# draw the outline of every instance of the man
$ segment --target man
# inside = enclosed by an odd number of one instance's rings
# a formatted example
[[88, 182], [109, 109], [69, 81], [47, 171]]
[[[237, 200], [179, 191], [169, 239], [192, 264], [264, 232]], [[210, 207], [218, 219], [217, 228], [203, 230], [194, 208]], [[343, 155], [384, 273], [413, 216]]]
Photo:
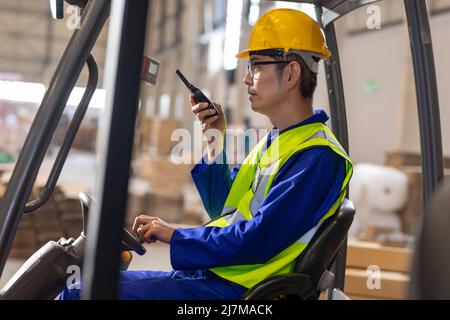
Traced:
[[[238, 54], [237, 58], [249, 58], [246, 75], [243, 80], [247, 88], [252, 109], [267, 116], [275, 127], [254, 148], [241, 166], [230, 171], [227, 165], [216, 160], [219, 152], [209, 145], [207, 157], [193, 168], [192, 176], [208, 213], [214, 220], [204, 227], [175, 229], [157, 217], [142, 215], [136, 218], [133, 229], [140, 238], [149, 243], [160, 241], [170, 245], [172, 272], [142, 271], [123, 271], [119, 297], [126, 299], [240, 299], [248, 289], [270, 276], [292, 272], [296, 258], [304, 249], [321, 222], [334, 213], [344, 198], [346, 186], [351, 176], [351, 162], [329, 129], [324, 124], [329, 118], [323, 110], [314, 111], [312, 107], [313, 95], [317, 82], [318, 60], [330, 56], [320, 29], [316, 22], [304, 13], [289, 9], [274, 9], [260, 17], [251, 34], [248, 49]], [[202, 103], [197, 104], [191, 95], [192, 110], [201, 122], [204, 133], [213, 128], [224, 134], [226, 125], [223, 109], [218, 104], [219, 114]], [[63, 298], [78, 298], [78, 290], [65, 290]]]

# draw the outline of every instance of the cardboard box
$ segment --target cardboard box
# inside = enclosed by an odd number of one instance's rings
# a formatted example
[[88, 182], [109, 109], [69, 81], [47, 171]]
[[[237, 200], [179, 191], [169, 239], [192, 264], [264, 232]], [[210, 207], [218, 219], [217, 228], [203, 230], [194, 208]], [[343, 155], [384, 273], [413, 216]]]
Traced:
[[172, 148], [177, 142], [175, 141], [171, 141], [171, 136], [174, 130], [180, 128], [179, 124], [176, 120], [168, 118], [169, 119], [154, 118], [150, 127], [150, 147], [154, 147], [159, 155], [168, 155], [172, 152]]
[[60, 229], [48, 228], [49, 229], [44, 229], [38, 230], [37, 235], [37, 241], [40, 243], [45, 243], [52, 240], [57, 242], [60, 238], [64, 236], [64, 231]]
[[27, 229], [34, 228], [34, 223], [33, 216], [31, 215], [23, 215], [20, 222], [19, 227], [19, 229]]
[[[80, 236], [82, 229], [77, 227], [70, 227], [64, 230], [64, 236], [67, 240], [69, 238], [73, 238], [75, 239], [79, 237], [77, 236]], [[56, 239], [54, 240], [58, 240], [60, 239]]]
[[35, 230], [26, 229], [24, 230], [20, 229], [16, 232], [13, 243], [13, 247], [22, 248], [35, 248], [36, 242], [36, 235]]
[[143, 157], [140, 161], [138, 172], [139, 177], [149, 180], [151, 192], [154, 193], [159, 193], [166, 194], [173, 193], [180, 196], [182, 192], [184, 184], [191, 182], [191, 177], [190, 173], [191, 165], [183, 164], [178, 164], [172, 163], [169, 156], [163, 156], [158, 155], [152, 156]]
[[33, 248], [19, 248], [13, 247], [10, 252], [9, 256], [7, 257], [12, 258], [17, 258], [26, 259], [30, 257], [34, 254], [36, 250]]
[[[408, 287], [409, 282], [410, 262], [412, 258], [412, 251], [406, 248], [390, 247], [381, 245], [377, 243], [351, 240], [348, 242], [347, 255], [347, 264], [345, 288], [345, 293], [352, 298], [359, 299], [406, 299]], [[378, 283], [381, 286], [377, 287]]]
[[151, 130], [153, 119], [151, 118], [141, 118], [139, 121], [138, 135], [137, 138], [138, 149], [144, 152], [147, 152], [151, 146], [151, 141], [152, 128]]
[[[72, 232], [74, 237], [79, 235], [82, 229], [82, 220], [81, 207], [78, 199], [68, 198], [59, 187], [56, 187], [53, 193], [47, 202], [40, 208], [31, 214], [23, 215], [21, 220], [11, 248], [10, 257], [26, 259], [30, 256], [50, 240], [57, 241], [62, 237], [66, 237]], [[34, 187], [30, 199], [37, 198], [42, 188], [40, 187]]]
[[402, 229], [404, 233], [413, 234], [415, 231], [415, 227], [419, 219], [423, 212], [423, 202], [422, 171], [420, 167], [402, 167], [401, 170], [407, 175], [408, 179], [408, 200], [406, 204], [399, 212], [402, 224]]
[[82, 215], [81, 208], [76, 212], [64, 212], [64, 211], [60, 213], [60, 217], [59, 215], [61, 221], [70, 221], [77, 220], [82, 221]]
[[209, 221], [208, 215], [205, 209], [201, 198], [194, 184], [193, 183], [189, 183], [184, 186], [183, 191], [183, 221], [196, 225], [201, 225]]
[[380, 286], [378, 288], [370, 286], [370, 280], [366, 271], [367, 270], [348, 268], [346, 272], [345, 285], [347, 295], [352, 295], [362, 296], [370, 298], [370, 297], [388, 299], [405, 299], [407, 296], [407, 292], [409, 280], [409, 276], [398, 272], [381, 271], [379, 282]]
[[6, 190], [6, 186], [2, 184], [0, 184], [0, 199], [2, 198]]
[[133, 224], [136, 217], [141, 214], [145, 214], [146, 212], [150, 212], [149, 198], [149, 194], [141, 195], [136, 195], [130, 194], [127, 201], [127, 213], [125, 221], [125, 225], [127, 228], [131, 228]]
[[57, 202], [57, 206], [61, 212], [78, 212], [81, 218], [81, 204], [79, 200], [78, 199], [64, 198]]
[[[345, 294], [355, 300], [374, 300], [381, 299], [385, 300], [400, 299], [406, 299], [410, 277], [409, 274], [409, 266], [412, 254], [410, 249], [383, 246], [379, 244], [371, 242], [363, 242], [350, 240], [348, 244], [347, 253], [347, 264], [345, 280]], [[322, 293], [319, 299], [326, 299], [326, 293]]]
[[59, 220], [60, 219], [51, 220], [37, 219], [34, 224], [34, 228], [38, 234], [40, 230], [56, 229], [56, 230], [61, 228], [62, 226]]
[[182, 195], [178, 192], [174, 192], [169, 190], [153, 189], [145, 195], [139, 196], [131, 195], [128, 200], [127, 216], [125, 224], [130, 229], [137, 215], [144, 214], [159, 217], [168, 223], [179, 222], [183, 219], [183, 200]]
[[172, 192], [167, 192], [167, 193], [159, 191], [154, 193], [153, 190], [150, 195], [148, 212], [159, 217], [167, 222], [171, 223], [178, 222], [176, 223], [182, 222], [183, 212], [183, 200], [181, 194], [177, 194]]
[[[415, 152], [399, 151], [391, 151], [386, 153], [386, 165], [401, 169], [406, 166], [410, 166], [421, 167], [422, 160], [420, 154]], [[443, 162], [444, 168], [450, 168], [450, 157], [444, 157]]]
[[382, 271], [392, 271], [409, 273], [410, 269], [410, 264], [412, 256], [412, 251], [409, 249], [383, 246], [377, 243], [371, 242], [366, 242], [350, 240], [348, 243], [347, 256], [347, 267], [360, 268], [365, 269], [373, 264], [379, 266]]

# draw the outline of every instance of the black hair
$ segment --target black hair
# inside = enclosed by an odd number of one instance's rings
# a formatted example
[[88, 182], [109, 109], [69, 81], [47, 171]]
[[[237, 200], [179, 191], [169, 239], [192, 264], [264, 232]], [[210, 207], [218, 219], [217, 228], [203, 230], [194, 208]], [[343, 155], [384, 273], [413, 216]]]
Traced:
[[[273, 56], [277, 60], [284, 60], [284, 59], [292, 61], [296, 61], [300, 64], [301, 70], [300, 88], [300, 92], [303, 98], [308, 99], [312, 99], [317, 85], [317, 73], [315, 73], [311, 70], [303, 59], [298, 55], [294, 53], [292, 53], [285, 56], [285, 58], [278, 56]], [[283, 71], [287, 64], [277, 64], [277, 70], [280, 80]], [[321, 59], [316, 57], [313, 57], [314, 61], [317, 62]]]

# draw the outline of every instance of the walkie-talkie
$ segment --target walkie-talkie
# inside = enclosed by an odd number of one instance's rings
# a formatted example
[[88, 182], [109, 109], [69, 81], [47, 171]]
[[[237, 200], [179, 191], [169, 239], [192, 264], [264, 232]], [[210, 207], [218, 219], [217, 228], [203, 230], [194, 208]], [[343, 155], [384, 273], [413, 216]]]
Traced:
[[195, 101], [198, 103], [204, 102], [208, 103], [208, 108], [213, 108], [216, 112], [213, 116], [219, 114], [219, 110], [217, 108], [211, 101], [201, 90], [190, 83], [185, 77], [179, 69], [177, 69], [176, 72], [177, 74], [187, 87], [194, 97]]

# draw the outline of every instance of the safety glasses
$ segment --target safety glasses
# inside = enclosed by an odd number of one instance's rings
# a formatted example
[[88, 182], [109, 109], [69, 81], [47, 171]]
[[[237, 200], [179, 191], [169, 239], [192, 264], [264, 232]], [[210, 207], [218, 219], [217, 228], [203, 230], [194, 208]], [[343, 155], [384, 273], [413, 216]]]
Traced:
[[287, 64], [291, 62], [293, 60], [248, 60], [247, 65], [247, 71], [249, 75], [250, 75], [252, 79], [257, 80], [259, 79], [262, 70], [261, 65], [276, 64]]

